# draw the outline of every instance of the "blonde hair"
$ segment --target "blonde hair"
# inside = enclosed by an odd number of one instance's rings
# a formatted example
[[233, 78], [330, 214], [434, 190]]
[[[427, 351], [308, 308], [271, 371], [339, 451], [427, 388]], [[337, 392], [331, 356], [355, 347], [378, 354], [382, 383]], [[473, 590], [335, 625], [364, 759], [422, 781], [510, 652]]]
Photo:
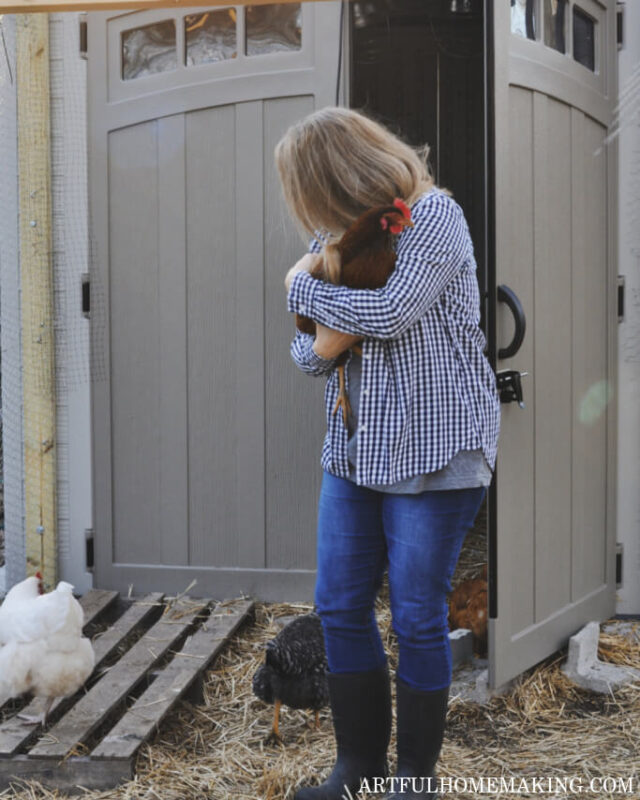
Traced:
[[376, 205], [391, 204], [397, 196], [410, 205], [421, 195], [436, 185], [427, 164], [428, 146], [417, 151], [381, 125], [359, 112], [341, 107], [327, 107], [314, 112], [290, 127], [275, 147], [275, 158], [287, 206], [304, 233], [311, 234], [320, 229], [338, 236], [367, 209]]

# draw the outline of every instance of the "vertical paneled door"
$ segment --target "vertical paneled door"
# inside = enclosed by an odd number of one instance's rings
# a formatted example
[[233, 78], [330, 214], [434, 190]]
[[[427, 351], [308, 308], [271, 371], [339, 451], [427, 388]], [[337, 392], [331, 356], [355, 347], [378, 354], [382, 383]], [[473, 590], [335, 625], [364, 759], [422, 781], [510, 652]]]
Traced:
[[297, 371], [288, 354], [295, 323], [286, 309], [283, 275], [306, 249], [284, 209], [273, 161], [274, 146], [288, 125], [315, 108], [336, 103], [341, 21], [339, 2], [158, 10], [120, 13], [88, 13], [90, 190], [93, 238], [92, 322], [95, 551], [96, 584], [119, 589], [180, 591], [197, 578], [197, 593], [223, 597], [249, 591], [268, 599], [311, 598], [314, 583], [316, 506], [321, 476], [319, 457], [325, 425], [321, 384]]
[[[524, 408], [515, 401], [504, 405], [497, 474], [497, 534], [495, 552], [497, 615], [490, 619], [489, 681], [495, 687], [566, 644], [568, 638], [590, 619], [602, 620], [615, 613], [616, 261], [616, 141], [607, 141], [616, 95], [615, 0], [496, 0], [488, 21], [493, 133], [493, 185], [496, 284], [500, 287], [497, 317], [498, 373], [508, 370], [520, 373]], [[515, 393], [518, 387], [506, 385], [505, 391]]]

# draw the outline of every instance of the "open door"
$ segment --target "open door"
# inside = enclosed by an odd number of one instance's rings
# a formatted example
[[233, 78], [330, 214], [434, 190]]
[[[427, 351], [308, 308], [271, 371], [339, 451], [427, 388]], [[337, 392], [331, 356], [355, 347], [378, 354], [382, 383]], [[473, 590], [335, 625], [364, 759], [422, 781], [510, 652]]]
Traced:
[[504, 400], [516, 395], [520, 372], [524, 409], [516, 401], [503, 406], [490, 554], [491, 592], [489, 643], [489, 683], [495, 688], [558, 649], [587, 621], [605, 619], [615, 611], [615, 445], [616, 278], [615, 228], [616, 143], [606, 141], [616, 94], [615, 0], [499, 0], [487, 4], [487, 33], [490, 159], [489, 208], [493, 209], [492, 230], [496, 307], [493, 323], [497, 374], [507, 381]]

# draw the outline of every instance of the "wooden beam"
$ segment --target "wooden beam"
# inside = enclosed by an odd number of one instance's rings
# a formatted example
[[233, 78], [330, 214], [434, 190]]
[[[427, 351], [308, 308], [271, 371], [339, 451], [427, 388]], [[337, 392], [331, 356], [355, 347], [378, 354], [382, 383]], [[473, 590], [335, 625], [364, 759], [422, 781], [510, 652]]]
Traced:
[[56, 509], [55, 384], [54, 355], [51, 200], [48, 14], [22, 14], [16, 20], [18, 136], [18, 171], [22, 349], [23, 367], [23, 406], [25, 510], [27, 571], [30, 575], [41, 568], [46, 585], [52, 588], [57, 578]]
[[[245, 2], [235, 3], [222, 0], [180, 0], [169, 4], [166, 0], [49, 0], [45, 3], [38, 0], [0, 0], [0, 13], [7, 13], [77, 11], [83, 11], [132, 9], [141, 10], [156, 8], [166, 8], [171, 9], [183, 7], [193, 7], [197, 6], [208, 7], [236, 5], [259, 5], [272, 3], [274, 0], [246, 0]], [[280, 0], [284, 2], [299, 2], [300, 0]], [[312, 0], [301, 0], [305, 3]]]

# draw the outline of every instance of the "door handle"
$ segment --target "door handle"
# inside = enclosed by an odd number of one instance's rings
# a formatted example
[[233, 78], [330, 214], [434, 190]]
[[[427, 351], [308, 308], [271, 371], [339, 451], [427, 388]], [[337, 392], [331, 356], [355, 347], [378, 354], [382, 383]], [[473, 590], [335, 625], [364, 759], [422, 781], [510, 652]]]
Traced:
[[509, 358], [515, 355], [518, 351], [523, 341], [526, 329], [526, 319], [522, 305], [514, 291], [504, 284], [497, 287], [497, 298], [499, 302], [504, 302], [510, 309], [514, 318], [515, 326], [514, 334], [511, 342], [506, 347], [498, 349], [498, 359], [504, 359]]

